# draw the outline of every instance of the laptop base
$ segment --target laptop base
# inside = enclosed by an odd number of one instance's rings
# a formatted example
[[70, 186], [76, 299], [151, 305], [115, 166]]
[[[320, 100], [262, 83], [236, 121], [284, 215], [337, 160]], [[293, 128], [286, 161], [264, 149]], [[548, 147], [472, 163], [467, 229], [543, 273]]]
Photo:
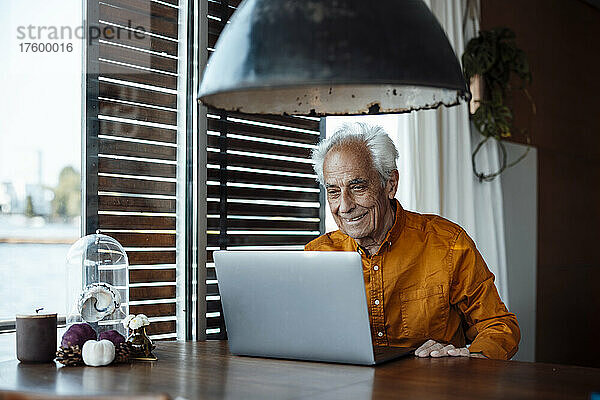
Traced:
[[375, 365], [378, 365], [401, 357], [409, 355], [414, 353], [415, 348], [411, 347], [404, 347], [382, 346], [374, 346], [374, 351]]

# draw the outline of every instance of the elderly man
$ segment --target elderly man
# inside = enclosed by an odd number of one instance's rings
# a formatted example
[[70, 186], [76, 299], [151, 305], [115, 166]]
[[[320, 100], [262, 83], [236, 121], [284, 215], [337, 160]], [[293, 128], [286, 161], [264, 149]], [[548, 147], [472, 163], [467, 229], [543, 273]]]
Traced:
[[306, 245], [305, 250], [328, 251], [356, 251], [361, 254], [373, 340], [376, 345], [406, 346], [418, 347], [414, 354], [420, 357], [465, 356], [510, 359], [518, 349], [520, 332], [515, 315], [509, 312], [499, 297], [492, 274], [472, 241], [461, 227], [436, 215], [424, 215], [404, 210], [395, 198], [399, 177], [396, 162], [398, 153], [392, 141], [382, 128], [357, 123], [345, 126], [329, 138], [322, 141], [313, 153], [314, 168], [321, 183], [325, 186], [330, 209], [339, 230], [321, 236]]

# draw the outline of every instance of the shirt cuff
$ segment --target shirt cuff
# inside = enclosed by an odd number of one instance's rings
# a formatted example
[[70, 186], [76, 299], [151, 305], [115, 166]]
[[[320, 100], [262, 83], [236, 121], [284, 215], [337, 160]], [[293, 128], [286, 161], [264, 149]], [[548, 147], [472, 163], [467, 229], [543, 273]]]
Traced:
[[508, 353], [497, 343], [493, 340], [489, 338], [476, 338], [473, 342], [469, 348], [469, 351], [473, 353], [480, 353], [490, 359], [495, 359], [508, 360]]

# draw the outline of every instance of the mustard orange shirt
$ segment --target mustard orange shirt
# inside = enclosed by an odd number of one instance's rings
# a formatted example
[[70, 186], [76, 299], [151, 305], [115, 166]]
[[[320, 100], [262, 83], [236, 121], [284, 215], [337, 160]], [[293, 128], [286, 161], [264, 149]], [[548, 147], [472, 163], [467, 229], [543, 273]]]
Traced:
[[367, 256], [364, 250], [350, 237], [338, 231], [327, 233], [313, 240], [305, 246], [305, 250], [318, 251], [358, 251], [362, 256], [363, 271], [373, 339], [375, 345], [384, 345], [417, 347], [429, 339], [462, 347], [471, 341], [470, 352], [480, 352], [488, 358], [509, 359], [516, 353], [521, 333], [515, 315], [509, 312], [499, 297], [494, 281], [494, 275], [490, 272], [475, 245], [461, 227], [439, 216], [420, 214], [403, 210], [396, 200], [396, 213], [394, 225], [388, 233], [386, 239], [375, 254]]

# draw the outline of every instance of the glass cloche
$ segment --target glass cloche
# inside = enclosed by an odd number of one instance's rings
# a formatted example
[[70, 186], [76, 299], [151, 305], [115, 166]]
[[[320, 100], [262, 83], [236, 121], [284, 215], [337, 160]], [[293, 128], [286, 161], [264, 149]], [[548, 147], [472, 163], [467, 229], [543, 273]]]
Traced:
[[127, 332], [121, 322], [129, 313], [128, 285], [129, 281], [128, 269], [129, 265], [127, 255], [124, 249], [118, 241], [111, 237], [103, 234], [91, 234], [80, 239], [70, 247], [67, 257], [67, 294], [69, 314], [67, 318], [67, 325], [83, 322], [89, 323], [98, 333], [109, 330], [115, 329], [125, 336]]

